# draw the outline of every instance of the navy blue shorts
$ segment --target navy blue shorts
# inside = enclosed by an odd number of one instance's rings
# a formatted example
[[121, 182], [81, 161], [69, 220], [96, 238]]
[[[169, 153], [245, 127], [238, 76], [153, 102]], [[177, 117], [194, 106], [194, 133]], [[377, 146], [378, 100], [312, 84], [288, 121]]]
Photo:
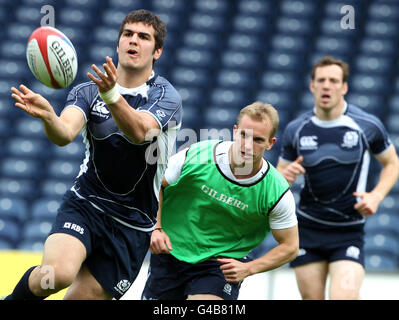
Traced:
[[322, 227], [319, 228], [311, 226], [298, 216], [299, 244], [299, 254], [294, 260], [290, 262], [290, 267], [297, 267], [308, 263], [320, 261], [326, 261], [329, 263], [341, 260], [350, 260], [359, 263], [364, 267], [364, 234], [363, 225], [350, 226], [346, 227], [328, 227], [330, 228]]
[[96, 209], [86, 200], [77, 198], [73, 192], [69, 191], [65, 194], [57, 215], [56, 220], [49, 234], [58, 233], [63, 233], [71, 235], [77, 238], [85, 245], [87, 253], [86, 259], [84, 263], [95, 278], [109, 294], [118, 299], [126, 292], [138, 275], [144, 259], [148, 251], [150, 240], [150, 234], [123, 225], [112, 218], [102, 213]]
[[[237, 300], [241, 283], [227, 283], [220, 268], [221, 264], [214, 259], [210, 259], [196, 264], [187, 263], [179, 260], [170, 254], [159, 254], [155, 255], [151, 255], [151, 258], [147, 281], [142, 294], [142, 300], [186, 300], [188, 295], [197, 294], [212, 294], [227, 300]], [[246, 263], [250, 260], [246, 258], [237, 259]]]

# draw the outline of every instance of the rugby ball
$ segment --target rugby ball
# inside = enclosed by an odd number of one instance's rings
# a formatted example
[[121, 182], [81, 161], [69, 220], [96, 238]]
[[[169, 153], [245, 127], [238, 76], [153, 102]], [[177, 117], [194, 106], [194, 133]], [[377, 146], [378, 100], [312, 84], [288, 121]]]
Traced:
[[26, 54], [28, 65], [31, 71], [36, 78], [45, 85], [51, 88], [58, 89], [68, 87], [74, 80], [77, 73], [77, 55], [72, 43], [63, 33], [55, 28], [47, 26], [42, 26], [33, 31], [28, 40]]

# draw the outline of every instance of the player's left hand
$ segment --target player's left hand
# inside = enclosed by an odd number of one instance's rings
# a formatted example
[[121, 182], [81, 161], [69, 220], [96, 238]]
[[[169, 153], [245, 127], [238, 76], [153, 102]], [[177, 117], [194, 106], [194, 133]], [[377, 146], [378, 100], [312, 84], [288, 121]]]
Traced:
[[92, 69], [93, 69], [100, 79], [97, 78], [89, 72], [88, 71], [87, 75], [93, 82], [97, 84], [100, 93], [104, 93], [112, 89], [116, 84], [117, 79], [116, 68], [111, 58], [107, 56], [106, 59], [106, 63], [102, 64], [105, 71], [105, 73], [104, 73], [94, 64], [92, 65]]
[[248, 270], [248, 264], [246, 263], [241, 262], [235, 259], [227, 258], [220, 258], [216, 260], [222, 264], [220, 268], [224, 275], [227, 282], [238, 282], [243, 281], [246, 277], [250, 275], [249, 271]]
[[376, 213], [379, 205], [382, 200], [382, 196], [376, 193], [370, 192], [355, 192], [352, 194], [356, 197], [360, 198], [361, 200], [354, 205], [354, 209], [355, 209], [364, 216], [369, 216]]

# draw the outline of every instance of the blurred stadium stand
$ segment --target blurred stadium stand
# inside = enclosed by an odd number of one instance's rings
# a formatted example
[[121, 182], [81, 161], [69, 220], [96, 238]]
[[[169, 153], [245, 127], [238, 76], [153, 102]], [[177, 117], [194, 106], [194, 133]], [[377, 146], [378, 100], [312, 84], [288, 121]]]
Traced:
[[[257, 99], [272, 103], [280, 112], [281, 124], [277, 134], [279, 140], [285, 124], [300, 113], [313, 107], [313, 98], [308, 89], [311, 65], [319, 58], [328, 54], [345, 59], [351, 67], [347, 100], [380, 117], [390, 132], [393, 143], [399, 148], [399, 85], [398, 50], [399, 2], [385, 0], [171, 0], [105, 0], [100, 2], [93, 0], [0, 0], [0, 140], [0, 248], [13, 248], [41, 250], [43, 237], [47, 231], [63, 194], [72, 184], [84, 159], [85, 147], [80, 136], [69, 146], [61, 148], [50, 143], [46, 138], [39, 120], [31, 118], [15, 107], [10, 95], [10, 87], [24, 83], [47, 98], [53, 105], [58, 113], [62, 110], [69, 88], [64, 90], [49, 89], [37, 81], [28, 69], [25, 56], [26, 42], [32, 31], [39, 26], [43, 14], [39, 12], [43, 5], [52, 5], [55, 10], [55, 26], [65, 33], [74, 44], [78, 54], [79, 70], [74, 85], [88, 80], [86, 74], [92, 63], [103, 63], [106, 54], [116, 58], [116, 43], [120, 24], [127, 13], [134, 9], [144, 8], [157, 12], [167, 24], [168, 33], [162, 58], [155, 64], [155, 69], [173, 83], [183, 96], [183, 129], [179, 137], [178, 146], [191, 144], [189, 130], [194, 130], [199, 138], [201, 129], [231, 130], [238, 110]], [[383, 204], [378, 214], [368, 219], [366, 230], [370, 237], [366, 239], [366, 265], [369, 270], [397, 270], [399, 266], [399, 187], [395, 187]], [[339, 22], [343, 16], [340, 10], [345, 4], [355, 7], [355, 29], [342, 29]], [[276, 165], [280, 145], [278, 141], [267, 157]], [[375, 181], [376, 173], [371, 171], [370, 184]], [[274, 244], [269, 239], [262, 248], [268, 248]], [[294, 186], [293, 191], [297, 198], [299, 189]]]

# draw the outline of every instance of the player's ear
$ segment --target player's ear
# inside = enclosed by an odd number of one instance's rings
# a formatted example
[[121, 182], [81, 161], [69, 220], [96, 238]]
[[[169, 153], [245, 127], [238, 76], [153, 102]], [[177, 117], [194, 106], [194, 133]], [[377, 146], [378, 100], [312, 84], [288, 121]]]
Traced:
[[160, 57], [163, 51], [163, 48], [159, 48], [159, 49], [154, 50], [153, 58], [156, 60], [158, 60]]
[[312, 80], [309, 85], [309, 88], [312, 93], [314, 92], [314, 84], [313, 80]]
[[266, 150], [270, 150], [273, 146], [277, 140], [276, 137], [271, 138], [269, 140], [269, 144], [267, 148], [266, 149]]
[[348, 82], [344, 82], [343, 85], [343, 95], [345, 95], [348, 91]]

